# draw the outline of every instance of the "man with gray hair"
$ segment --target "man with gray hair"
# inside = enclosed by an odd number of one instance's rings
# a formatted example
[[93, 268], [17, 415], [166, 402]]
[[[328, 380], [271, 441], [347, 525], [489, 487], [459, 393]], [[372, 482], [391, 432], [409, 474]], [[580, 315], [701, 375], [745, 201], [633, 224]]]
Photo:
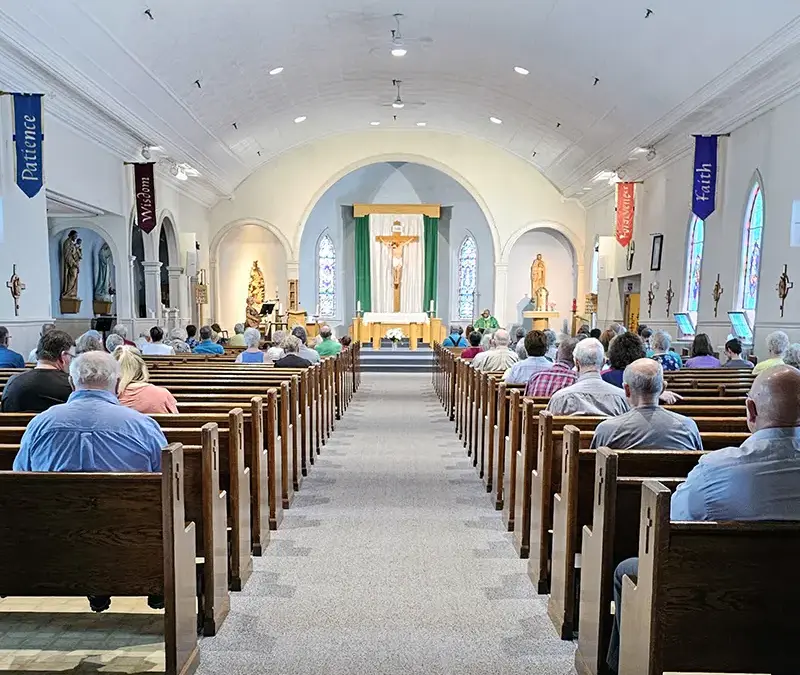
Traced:
[[498, 329], [491, 335], [491, 348], [477, 355], [472, 362], [474, 368], [481, 371], [505, 371], [510, 368], [520, 360], [517, 354], [509, 349], [510, 337], [508, 333], [505, 329]]
[[623, 390], [601, 379], [601, 371], [605, 361], [605, 351], [601, 342], [593, 338], [586, 338], [576, 345], [573, 356], [579, 375], [575, 384], [557, 391], [551, 398], [547, 409], [555, 415], [588, 415], [611, 416], [623, 414], [630, 409]]
[[104, 347], [101, 334], [95, 330], [89, 330], [77, 338], [76, 343], [76, 354], [79, 355], [93, 351], [103, 351]]
[[246, 347], [244, 336], [245, 326], [243, 323], [238, 323], [234, 325], [234, 336], [229, 339], [228, 344], [229, 347]]
[[[77, 357], [69, 364], [69, 374], [74, 390], [65, 404], [54, 406], [35, 417], [28, 425], [21, 441], [20, 449], [13, 463], [13, 471], [108, 472], [161, 472], [161, 450], [168, 444], [158, 424], [153, 419], [120, 404], [115, 393], [119, 376], [119, 365], [111, 355], [101, 351], [91, 351]], [[111, 606], [111, 596], [89, 596], [90, 608], [95, 612], [103, 612]], [[163, 608], [163, 597], [149, 596], [148, 602], [152, 608]]]
[[301, 344], [299, 352], [299, 356], [307, 360], [312, 364], [320, 362], [320, 354], [314, 349], [312, 349], [307, 346], [308, 339], [306, 330], [301, 326], [295, 326], [292, 330], [292, 334], [300, 340]]
[[136, 346], [135, 342], [130, 341], [127, 337], [128, 333], [127, 327], [123, 324], [118, 323], [113, 326], [111, 333], [118, 335], [123, 338], [124, 344], [130, 346]]
[[754, 375], [758, 375], [768, 368], [783, 364], [783, 358], [788, 348], [790, 343], [788, 335], [782, 331], [774, 331], [767, 336], [766, 341], [768, 353], [768, 358], [758, 362], [752, 371]]
[[118, 346], [124, 346], [124, 339], [119, 335], [115, 333], [109, 333], [106, 339], [105, 344], [106, 349], [108, 353], [113, 353]]
[[281, 343], [281, 347], [285, 355], [274, 362], [275, 367], [282, 368], [307, 368], [311, 366], [310, 362], [299, 355], [301, 344], [300, 339], [291, 334], [284, 337]]
[[327, 325], [320, 326], [319, 335], [322, 341], [316, 346], [316, 350], [321, 357], [338, 355], [342, 349], [341, 344], [334, 338], [332, 329]]
[[545, 335], [547, 350], [545, 356], [550, 362], [554, 362], [557, 356], [557, 336], [554, 330], [548, 328], [543, 331]]
[[591, 448], [608, 447], [614, 449], [643, 449], [702, 450], [702, 441], [695, 421], [689, 418], [667, 410], [659, 405], [659, 397], [665, 388], [662, 365], [649, 358], [641, 358], [626, 367], [623, 376], [623, 389], [632, 409], [628, 412], [600, 423], [597, 427], [591, 444]]

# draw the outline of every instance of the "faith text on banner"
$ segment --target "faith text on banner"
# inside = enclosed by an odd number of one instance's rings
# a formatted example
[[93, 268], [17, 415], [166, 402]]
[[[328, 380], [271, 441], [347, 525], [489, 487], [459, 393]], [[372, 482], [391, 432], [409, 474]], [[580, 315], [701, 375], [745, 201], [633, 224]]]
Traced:
[[695, 136], [696, 143], [694, 161], [692, 212], [702, 220], [706, 219], [715, 211], [715, 205], [717, 170], [717, 160], [718, 136]]

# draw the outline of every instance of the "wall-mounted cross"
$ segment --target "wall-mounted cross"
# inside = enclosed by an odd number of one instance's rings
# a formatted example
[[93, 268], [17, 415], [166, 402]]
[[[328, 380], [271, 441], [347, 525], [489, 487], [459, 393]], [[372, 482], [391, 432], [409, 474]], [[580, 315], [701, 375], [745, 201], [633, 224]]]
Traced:
[[26, 286], [17, 274], [16, 268], [16, 264], [14, 264], [12, 270], [12, 275], [6, 285], [9, 289], [14, 300], [14, 306], [15, 316], [19, 316], [19, 300], [23, 291], [25, 290]]

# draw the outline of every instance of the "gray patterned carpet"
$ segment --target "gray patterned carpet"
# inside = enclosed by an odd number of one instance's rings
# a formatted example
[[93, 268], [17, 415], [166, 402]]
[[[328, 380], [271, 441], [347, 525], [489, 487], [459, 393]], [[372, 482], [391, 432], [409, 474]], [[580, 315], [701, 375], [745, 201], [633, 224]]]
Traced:
[[262, 558], [255, 560], [255, 570], [244, 591], [232, 595], [232, 612], [217, 637], [202, 640], [200, 675], [259, 673], [349, 675], [365, 673], [398, 674], [468, 673], [566, 675], [572, 673], [573, 645], [559, 640], [546, 614], [545, 599], [538, 597], [495, 512], [432, 390], [429, 375], [374, 375], [364, 375], [362, 386], [312, 472]]

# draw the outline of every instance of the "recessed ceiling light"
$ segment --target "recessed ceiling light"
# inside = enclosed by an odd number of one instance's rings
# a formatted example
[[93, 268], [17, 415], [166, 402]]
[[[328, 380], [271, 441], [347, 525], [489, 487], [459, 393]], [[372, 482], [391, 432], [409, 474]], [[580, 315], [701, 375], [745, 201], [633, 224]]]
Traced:
[[592, 190], [592, 188], [590, 187], [585, 187], [584, 186], [583, 191], [587, 192]]
[[270, 76], [271, 75], [277, 75], [283, 72], [285, 68], [281, 67], [276, 67], [269, 71]]
[[303, 122], [306, 121], [307, 117], [308, 116], [299, 116], [294, 119], [294, 123], [298, 124]]
[[524, 75], [529, 75], [529, 70], [525, 68], [519, 66], [515, 66], [514, 69], [517, 74]]
[[427, 124], [427, 122], [423, 122], [425, 121], [421, 122], [418, 122], [417, 121], [416, 126], [421, 127], [425, 127]]
[[369, 125], [374, 126], [378, 126], [380, 125], [380, 121], [373, 121], [369, 123], [371, 124]]
[[488, 119], [493, 123], [499, 125], [503, 123], [501, 119], [500, 119], [496, 117], [492, 116]]
[[402, 57], [406, 55], [407, 54], [407, 50], [405, 48], [401, 47], [396, 47], [391, 50], [392, 57], [393, 56], [398, 57]]

